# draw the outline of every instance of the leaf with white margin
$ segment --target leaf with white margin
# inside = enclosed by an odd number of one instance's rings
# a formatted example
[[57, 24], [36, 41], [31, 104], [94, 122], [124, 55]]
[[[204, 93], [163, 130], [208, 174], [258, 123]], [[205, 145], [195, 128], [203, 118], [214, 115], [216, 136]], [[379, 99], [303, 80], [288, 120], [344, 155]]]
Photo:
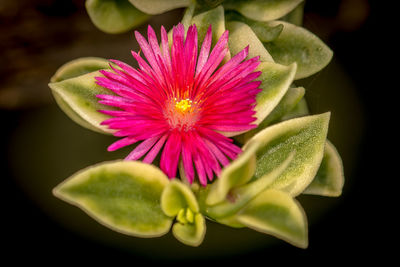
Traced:
[[167, 176], [159, 169], [152, 165], [134, 161], [115, 161], [102, 163], [87, 168], [73, 175], [55, 188], [53, 191], [54, 195], [67, 202], [80, 208], [100, 223], [116, 231], [129, 235], [141, 237], [154, 237], [166, 234], [169, 230], [173, 221], [163, 213], [160, 202], [162, 191], [169, 182]]
[[308, 238], [307, 221], [305, 213], [300, 204], [287, 193], [277, 190], [272, 189], [264, 191], [260, 194], [241, 210], [236, 217], [237, 221], [250, 228], [260, 232], [272, 235], [301, 248], [306, 248], [308, 245]]
[[163, 13], [171, 10], [188, 6], [191, 4], [191, 0], [129, 0], [129, 2], [141, 11], [148, 14], [155, 15]]
[[272, 57], [257, 36], [253, 31], [247, 24], [237, 21], [228, 22], [226, 26], [230, 33], [229, 36], [229, 41], [228, 41], [230, 53], [234, 56], [246, 47], [249, 46], [249, 51], [248, 58], [252, 58], [260, 55], [260, 60], [263, 62], [274, 62]]
[[287, 158], [289, 154], [295, 151], [295, 156], [287, 168], [268, 188], [278, 189], [286, 192], [293, 196], [296, 196], [303, 192], [307, 186], [311, 183], [317, 172], [323, 157], [330, 116], [329, 112], [318, 115], [308, 116], [294, 119], [282, 122], [269, 127], [256, 134], [243, 148], [244, 151], [247, 145], [255, 140], [261, 143], [262, 148], [256, 152], [257, 162], [253, 180], [261, 178], [265, 174], [276, 168]]
[[303, 87], [299, 87], [295, 88], [289, 88], [284, 96], [279, 103], [265, 119], [259, 124], [257, 128], [249, 131], [239, 136], [234, 138], [239, 141], [243, 144], [245, 143], [252, 137], [256, 134], [270, 125], [280, 121], [284, 115], [286, 115], [289, 111], [293, 110], [305, 94], [305, 89]]
[[235, 10], [247, 17], [254, 20], [263, 21], [268, 21], [277, 19], [285, 15], [290, 12], [304, 0], [228, 0], [223, 2], [225, 9], [230, 10]]
[[[196, 25], [198, 32], [198, 38], [199, 42], [203, 42], [205, 36], [210, 25], [212, 26], [212, 46], [213, 48], [227, 28], [225, 28], [225, 23], [224, 10], [222, 6], [219, 6], [215, 8], [201, 13], [197, 15], [192, 18], [191, 23]], [[229, 50], [224, 59], [223, 63], [230, 59], [230, 55]]]
[[175, 237], [184, 244], [192, 246], [197, 246], [201, 244], [204, 238], [206, 229], [205, 226], [205, 219], [199, 212], [199, 206], [195, 196], [188, 186], [178, 180], [172, 180], [165, 188], [161, 196], [161, 208], [165, 214], [171, 217], [177, 217], [177, 221], [173, 226], [172, 230]]
[[243, 151], [233, 162], [222, 169], [221, 173], [218, 178], [213, 184], [209, 185], [209, 191], [207, 192], [206, 205], [212, 206], [216, 204], [225, 200], [230, 190], [235, 187], [246, 184], [252, 177], [255, 171], [256, 161], [255, 153], [259, 146], [259, 142], [253, 142], [247, 146], [246, 150]]
[[258, 79], [262, 82], [260, 86], [262, 90], [256, 97], [257, 104], [255, 108], [256, 113], [255, 116], [258, 119], [253, 123], [259, 124], [266, 118], [279, 103], [287, 91], [294, 78], [297, 68], [296, 63], [286, 66], [278, 64], [271, 62], [262, 62], [256, 70], [262, 71], [262, 73]]
[[191, 211], [195, 212], [199, 212], [199, 207], [195, 196], [189, 187], [181, 182], [176, 180], [172, 180], [167, 186], [164, 190], [161, 196], [161, 205], [163, 212], [167, 215], [171, 217], [177, 216], [180, 210], [183, 209], [190, 208]]
[[321, 163], [320, 167], [314, 179], [311, 183], [305, 190], [302, 194], [309, 194], [336, 197], [341, 195], [344, 182], [344, 177], [343, 164], [340, 156], [338, 152], [331, 142], [327, 141], [325, 147], [324, 156]]
[[105, 32], [113, 34], [125, 32], [136, 26], [140, 25], [146, 21], [150, 17], [146, 14], [145, 14], [137, 9], [127, 0], [86, 0], [85, 6], [89, 16], [96, 27]]
[[272, 21], [267, 23], [272, 26], [283, 24], [284, 28], [278, 38], [271, 42], [269, 42], [263, 44], [276, 62], [284, 65], [288, 65], [296, 62], [298, 66], [297, 72], [295, 78], [296, 79], [304, 78], [312, 75], [324, 68], [329, 63], [332, 58], [333, 54], [332, 50], [315, 35], [307, 30], [301, 27], [282, 21]]
[[277, 178], [284, 172], [292, 160], [295, 153], [291, 153], [285, 161], [270, 172], [264, 175], [260, 178], [256, 180], [241, 186], [233, 188], [229, 193], [228, 197], [221, 202], [216, 205], [208, 207], [206, 208], [207, 215], [215, 219], [224, 218], [228, 217], [233, 216], [250, 201], [259, 194], [263, 191]]
[[108, 134], [112, 134], [114, 130], [108, 129], [108, 127], [100, 124], [103, 121], [111, 117], [97, 111], [99, 110], [111, 110], [114, 108], [98, 103], [97, 94], [110, 94], [110, 91], [100, 86], [95, 83], [95, 77], [102, 76], [102, 74], [98, 71], [89, 73], [58, 82], [50, 83], [49, 86], [52, 90], [55, 97], [60, 106], [66, 113], [72, 119], [83, 127], [102, 133]]

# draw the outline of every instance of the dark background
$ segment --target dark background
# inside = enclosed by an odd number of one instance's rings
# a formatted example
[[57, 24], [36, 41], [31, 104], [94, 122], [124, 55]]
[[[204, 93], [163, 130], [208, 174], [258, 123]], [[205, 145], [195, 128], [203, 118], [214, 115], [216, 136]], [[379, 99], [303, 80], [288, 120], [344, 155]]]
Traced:
[[[173, 240], [172, 235], [154, 240], [125, 237], [103, 228], [80, 211], [51, 196], [51, 189], [61, 181], [79, 169], [105, 159], [119, 158], [119, 154], [108, 155], [104, 148], [114, 140], [83, 129], [69, 120], [56, 105], [46, 84], [59, 66], [72, 59], [85, 56], [96, 56], [121, 59], [133, 63], [129, 56], [129, 49], [137, 50], [137, 46], [132, 34], [109, 35], [101, 32], [92, 25], [85, 11], [83, 1], [30, 0], [12, 1], [0, 0], [0, 117], [2, 121], [1, 163], [2, 231], [2, 260], [10, 259], [14, 262], [28, 261], [40, 263], [57, 261], [62, 262], [79, 263], [83, 260], [92, 263], [119, 262], [135, 264], [139, 261], [164, 263], [185, 261], [208, 264], [212, 263], [243, 262], [261, 260], [262, 264], [308, 263], [313, 265], [365, 261], [375, 258], [383, 262], [391, 256], [389, 244], [382, 240], [386, 235], [382, 222], [394, 220], [379, 203], [383, 195], [379, 180], [397, 178], [379, 173], [381, 154], [376, 152], [383, 144], [378, 140], [374, 126], [382, 123], [376, 110], [383, 108], [383, 95], [376, 92], [389, 89], [383, 82], [383, 71], [386, 66], [374, 52], [389, 49], [381, 40], [383, 11], [376, 1], [358, 0], [306, 0], [304, 23], [306, 27], [326, 42], [335, 53], [333, 62], [319, 74], [300, 82], [307, 88], [306, 96], [313, 114], [332, 110], [329, 138], [336, 146], [343, 157], [346, 179], [343, 195], [339, 198], [327, 198], [303, 195], [298, 200], [304, 205], [309, 221], [309, 249], [303, 250], [247, 230], [231, 231], [211, 224], [204, 244], [197, 249], [184, 247]], [[155, 16], [148, 23], [156, 25], [164, 24], [169, 28], [180, 20], [182, 10], [175, 10], [161, 16]], [[237, 246], [242, 241], [234, 236], [231, 249], [228, 236], [243, 234], [243, 249]], [[220, 247], [212, 247], [211, 242], [218, 243]], [[217, 238], [228, 239], [225, 243]]]

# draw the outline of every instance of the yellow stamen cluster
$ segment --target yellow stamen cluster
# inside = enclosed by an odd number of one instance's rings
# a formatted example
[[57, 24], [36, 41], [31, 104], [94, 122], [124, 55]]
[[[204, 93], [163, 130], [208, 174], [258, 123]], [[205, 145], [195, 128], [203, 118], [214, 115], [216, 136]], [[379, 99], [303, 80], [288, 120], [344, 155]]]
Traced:
[[191, 100], [187, 98], [188, 99], [183, 99], [179, 101], [178, 102], [176, 97], [175, 100], [175, 109], [181, 113], [183, 113], [183, 114], [191, 110], [192, 106], [192, 102]]

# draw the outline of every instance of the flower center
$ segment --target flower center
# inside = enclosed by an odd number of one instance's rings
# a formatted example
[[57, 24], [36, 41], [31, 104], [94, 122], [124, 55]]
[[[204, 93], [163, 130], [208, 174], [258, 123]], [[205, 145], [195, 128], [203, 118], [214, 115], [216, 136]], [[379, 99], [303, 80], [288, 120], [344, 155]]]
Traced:
[[175, 110], [183, 114], [184, 114], [191, 111], [192, 109], [192, 102], [189, 98], [178, 101], [175, 97]]

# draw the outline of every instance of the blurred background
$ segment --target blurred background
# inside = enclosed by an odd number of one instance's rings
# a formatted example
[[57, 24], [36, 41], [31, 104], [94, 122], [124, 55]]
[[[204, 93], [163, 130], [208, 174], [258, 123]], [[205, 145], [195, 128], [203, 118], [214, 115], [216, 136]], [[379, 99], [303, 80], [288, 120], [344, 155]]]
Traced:
[[[132, 32], [115, 35], [106, 34], [94, 27], [87, 14], [82, 0], [24, 0], [14, 1], [0, 0], [0, 115], [2, 122], [1, 163], [2, 221], [6, 239], [1, 239], [6, 246], [5, 255], [15, 262], [28, 258], [42, 262], [55, 260], [66, 261], [87, 260], [91, 262], [126, 261], [133, 264], [139, 261], [158, 262], [201, 262], [206, 264], [258, 260], [267, 263], [319, 262], [316, 258], [331, 262], [340, 262], [347, 257], [357, 258], [362, 256], [354, 251], [359, 247], [366, 253], [375, 246], [368, 245], [375, 239], [370, 212], [375, 206], [371, 197], [372, 181], [376, 174], [373, 159], [369, 154], [377, 145], [372, 140], [371, 126], [376, 118], [370, 107], [377, 101], [374, 91], [378, 85], [377, 72], [372, 63], [379, 61], [371, 55], [370, 50], [380, 45], [374, 34], [378, 31], [379, 7], [374, 1], [362, 0], [306, 0], [304, 26], [327, 43], [334, 52], [333, 61], [318, 74], [297, 83], [306, 88], [306, 97], [312, 114], [331, 111], [332, 115], [328, 137], [337, 148], [343, 159], [346, 179], [343, 195], [338, 198], [311, 196], [301, 196], [297, 198], [304, 207], [309, 221], [309, 248], [305, 250], [298, 249], [274, 238], [246, 229], [237, 230], [211, 223], [206, 224], [208, 228], [204, 243], [198, 248], [184, 247], [170, 235], [155, 239], [142, 239], [124, 236], [102, 226], [75, 207], [69, 205], [52, 196], [51, 190], [63, 180], [82, 168], [98, 162], [125, 157], [127, 150], [110, 153], [105, 148], [115, 139], [85, 129], [72, 122], [57, 106], [47, 85], [51, 77], [60, 65], [78, 57], [93, 56], [118, 59], [134, 64], [129, 52], [138, 48]], [[181, 20], [182, 8], [152, 18], [147, 22], [158, 29], [162, 24], [168, 29]], [[144, 34], [146, 25], [137, 29]]]

